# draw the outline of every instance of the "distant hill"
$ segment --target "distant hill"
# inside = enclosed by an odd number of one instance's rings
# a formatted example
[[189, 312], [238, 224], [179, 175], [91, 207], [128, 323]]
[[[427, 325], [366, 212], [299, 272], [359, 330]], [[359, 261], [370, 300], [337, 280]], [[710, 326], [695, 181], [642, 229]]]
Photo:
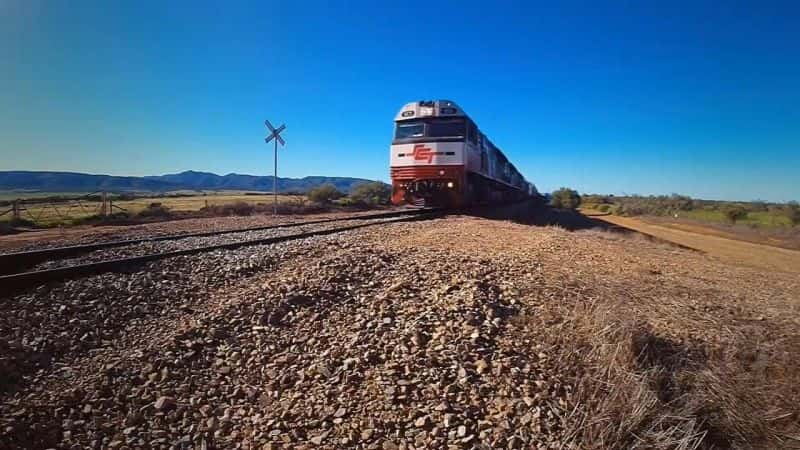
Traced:
[[[18, 171], [0, 171], [0, 190], [32, 190], [52, 192], [92, 192], [97, 191], [122, 192], [161, 192], [177, 190], [237, 190], [272, 191], [273, 177], [235, 174], [229, 174], [222, 176], [212, 173], [191, 171], [157, 176], [131, 177], [62, 172]], [[372, 181], [360, 178], [309, 176], [302, 178], [277, 178], [278, 192], [305, 192], [321, 184], [329, 183], [346, 192], [359, 183]]]

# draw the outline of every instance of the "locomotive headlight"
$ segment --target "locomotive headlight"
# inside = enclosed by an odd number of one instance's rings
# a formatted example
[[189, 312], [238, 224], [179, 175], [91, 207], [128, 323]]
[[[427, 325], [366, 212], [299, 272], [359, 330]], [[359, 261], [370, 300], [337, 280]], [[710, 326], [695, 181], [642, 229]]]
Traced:
[[439, 175], [442, 176], [446, 173], [445, 172], [444, 170], [439, 170]]
[[454, 187], [454, 183], [452, 182], [447, 182], [447, 186], [448, 188], [452, 188]]

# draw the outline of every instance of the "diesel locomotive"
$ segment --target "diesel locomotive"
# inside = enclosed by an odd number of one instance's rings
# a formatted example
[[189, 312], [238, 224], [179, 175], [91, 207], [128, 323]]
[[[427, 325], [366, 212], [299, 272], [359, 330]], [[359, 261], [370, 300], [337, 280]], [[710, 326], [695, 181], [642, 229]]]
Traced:
[[446, 207], [460, 207], [478, 204], [496, 204], [513, 202], [538, 195], [535, 186], [526, 180], [498, 147], [494, 145], [467, 114], [454, 102], [447, 100], [433, 100], [408, 103], [396, 114], [394, 136], [391, 146], [390, 173], [392, 188], [392, 204], [403, 205]]

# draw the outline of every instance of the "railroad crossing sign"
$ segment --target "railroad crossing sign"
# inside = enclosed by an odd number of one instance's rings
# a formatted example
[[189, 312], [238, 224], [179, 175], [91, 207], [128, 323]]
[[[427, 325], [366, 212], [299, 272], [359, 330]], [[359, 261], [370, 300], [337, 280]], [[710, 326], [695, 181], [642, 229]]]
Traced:
[[273, 206], [273, 215], [277, 215], [277, 153], [278, 143], [285, 147], [285, 141], [279, 134], [286, 128], [285, 124], [280, 125], [277, 129], [273, 127], [269, 120], [265, 120], [265, 125], [269, 131], [269, 135], [265, 139], [265, 143], [269, 143], [270, 141], [274, 141], [274, 166], [273, 189], [273, 195], [274, 199]]
[[265, 143], [269, 143], [273, 138], [283, 146], [285, 145], [285, 142], [279, 134], [286, 128], [285, 123], [276, 129], [272, 125], [269, 120], [265, 120], [265, 126], [270, 130], [270, 135], [265, 138]]

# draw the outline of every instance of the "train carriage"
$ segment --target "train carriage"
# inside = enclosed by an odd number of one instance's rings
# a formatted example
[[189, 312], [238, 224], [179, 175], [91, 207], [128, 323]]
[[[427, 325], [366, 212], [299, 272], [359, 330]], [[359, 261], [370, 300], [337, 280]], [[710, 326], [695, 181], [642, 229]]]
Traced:
[[506, 157], [480, 130], [458, 105], [448, 100], [408, 102], [395, 117], [395, 134], [391, 145], [390, 174], [392, 185], [392, 203], [398, 205], [461, 207], [473, 204], [487, 204], [511, 202], [537, 195], [535, 186], [526, 180]]

